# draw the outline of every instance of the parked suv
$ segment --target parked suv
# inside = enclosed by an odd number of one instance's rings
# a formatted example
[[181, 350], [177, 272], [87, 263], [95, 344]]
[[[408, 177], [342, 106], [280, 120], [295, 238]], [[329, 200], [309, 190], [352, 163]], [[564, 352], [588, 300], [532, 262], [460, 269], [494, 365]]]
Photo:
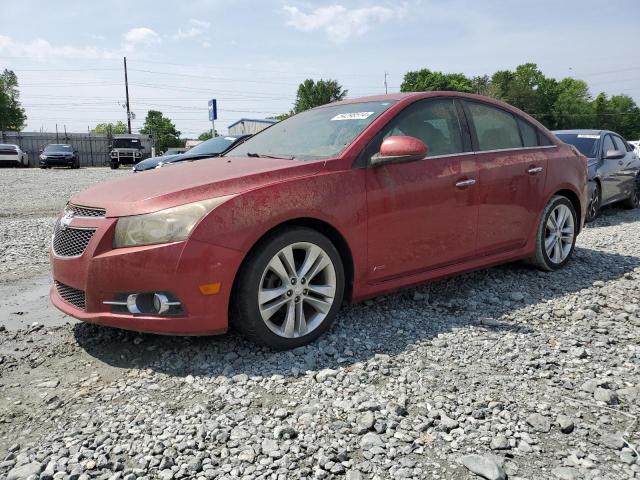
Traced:
[[143, 157], [143, 152], [144, 148], [141, 143], [140, 138], [136, 136], [118, 135], [113, 138], [112, 144], [109, 147], [110, 169], [118, 169], [122, 165], [133, 165], [141, 161]]
[[41, 169], [45, 169], [58, 166], [66, 166], [75, 169], [80, 168], [80, 161], [77, 150], [75, 150], [70, 144], [49, 144], [42, 150], [41, 150], [39, 166]]
[[564, 130], [554, 132], [559, 139], [566, 143], [573, 145], [584, 155], [588, 158], [588, 181], [589, 201], [586, 221], [591, 221], [599, 216], [601, 207], [612, 203], [619, 202], [626, 208], [637, 208], [640, 204], [640, 160], [632, 145], [625, 141], [621, 136], [614, 132], [603, 130]]
[[215, 334], [225, 332], [230, 324], [254, 341], [278, 349], [296, 348], [315, 339], [331, 326], [344, 300], [354, 302], [457, 273], [525, 258], [547, 272], [562, 268], [570, 259], [586, 212], [586, 158], [562, 142], [531, 117], [505, 103], [475, 95], [450, 92], [429, 92], [368, 97], [333, 103], [297, 114], [260, 132], [216, 161], [200, 161], [158, 170], [141, 182], [138, 175], [115, 179], [74, 195], [55, 226], [51, 254], [54, 284], [50, 296], [55, 307], [83, 321], [139, 331], [179, 334]]

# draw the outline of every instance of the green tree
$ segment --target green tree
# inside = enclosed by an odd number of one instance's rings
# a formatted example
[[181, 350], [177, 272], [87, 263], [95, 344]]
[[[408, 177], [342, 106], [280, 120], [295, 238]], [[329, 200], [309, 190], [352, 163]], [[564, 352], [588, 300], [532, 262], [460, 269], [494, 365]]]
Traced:
[[515, 71], [497, 71], [492, 77], [491, 82], [496, 93], [496, 97], [536, 117], [549, 128], [555, 128], [555, 122], [551, 112], [557, 96], [557, 82], [553, 79], [545, 77], [536, 64], [528, 63], [517, 67]]
[[159, 111], [153, 110], [149, 110], [145, 119], [143, 127], [139, 133], [150, 135], [153, 137], [155, 145], [158, 150], [163, 151], [171, 147], [184, 147], [184, 140], [179, 139], [180, 133], [170, 119], [166, 117]]
[[[198, 140], [205, 141], [210, 139], [213, 137], [211, 131], [207, 131], [202, 133], [197, 137]], [[217, 133], [216, 131], [216, 135], [217, 137]]]
[[267, 118], [272, 120], [281, 121], [286, 119], [292, 116], [293, 112], [288, 112], [290, 113], [285, 113], [278, 115], [272, 116]]
[[473, 82], [463, 74], [457, 73], [447, 74], [427, 69], [420, 69], [422, 70], [412, 71], [406, 73], [400, 88], [401, 92], [436, 91], [455, 91], [472, 93], [476, 91]]
[[24, 110], [21, 106], [19, 99], [18, 81], [17, 77], [13, 71], [6, 69], [0, 75], [0, 131], [20, 131], [25, 127], [27, 118]]
[[[544, 117], [549, 116], [553, 118], [554, 128], [561, 129], [590, 128], [593, 123], [592, 101], [588, 86], [584, 81], [571, 78], [566, 78], [557, 83], [556, 92], [556, 98], [549, 114], [543, 113]], [[547, 122], [548, 118], [542, 118], [543, 123]]]
[[293, 113], [298, 113], [322, 105], [332, 102], [344, 99], [349, 91], [343, 89], [341, 85], [335, 80], [323, 80], [321, 79], [316, 82], [311, 79], [307, 79], [299, 85], [296, 98], [293, 109]]
[[128, 133], [128, 125], [121, 121], [118, 121], [114, 123], [102, 123], [98, 124], [92, 129], [92, 133], [101, 134], [110, 134], [114, 135], [119, 134], [124, 134]]
[[605, 129], [614, 131], [628, 139], [635, 139], [640, 138], [640, 109], [631, 97], [624, 95], [615, 95], [609, 98], [604, 93], [600, 93], [593, 102], [591, 106], [592, 116], [592, 121], [591, 128]]

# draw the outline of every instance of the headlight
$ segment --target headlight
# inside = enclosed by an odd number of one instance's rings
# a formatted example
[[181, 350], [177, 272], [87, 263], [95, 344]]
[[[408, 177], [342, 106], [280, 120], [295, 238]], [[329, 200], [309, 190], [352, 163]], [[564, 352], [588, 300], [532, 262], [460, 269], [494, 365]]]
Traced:
[[175, 242], [185, 240], [199, 221], [208, 213], [236, 195], [224, 196], [171, 208], [148, 214], [118, 218], [113, 246], [117, 248]]
[[139, 152], [135, 152], [135, 156], [138, 157], [142, 156], [141, 155], [141, 152], [137, 151]]
[[111, 151], [110, 154], [111, 157], [113, 157], [117, 156], [117, 152], [115, 151]]
[[40, 155], [40, 157], [38, 157], [42, 160], [46, 160], [47, 159], [46, 155]]

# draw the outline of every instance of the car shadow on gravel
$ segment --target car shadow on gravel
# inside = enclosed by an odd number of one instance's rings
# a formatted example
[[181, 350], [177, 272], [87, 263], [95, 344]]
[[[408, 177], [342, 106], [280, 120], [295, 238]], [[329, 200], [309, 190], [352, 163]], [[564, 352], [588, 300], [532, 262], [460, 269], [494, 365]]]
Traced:
[[629, 210], [615, 204], [603, 207], [598, 218], [594, 221], [587, 224], [587, 228], [597, 228], [614, 226], [626, 224], [640, 221], [640, 210]]
[[233, 332], [218, 337], [177, 337], [142, 334], [81, 323], [74, 325], [75, 340], [90, 355], [114, 367], [133, 369], [150, 369], [173, 376], [184, 377], [188, 375], [208, 376], [245, 374], [258, 377], [275, 375], [298, 376], [308, 370], [335, 368], [365, 361], [380, 353], [393, 355], [408, 351], [415, 343], [436, 342], [439, 334], [467, 328], [477, 328], [480, 335], [498, 333], [524, 335], [532, 332], [520, 316], [523, 309], [591, 287], [596, 280], [608, 281], [619, 278], [640, 265], [640, 258], [577, 247], [573, 260], [562, 270], [552, 273], [541, 272], [520, 262], [504, 265], [438, 281], [416, 288], [377, 298], [362, 304], [345, 306], [330, 331], [313, 344], [287, 352], [276, 352], [254, 345]]

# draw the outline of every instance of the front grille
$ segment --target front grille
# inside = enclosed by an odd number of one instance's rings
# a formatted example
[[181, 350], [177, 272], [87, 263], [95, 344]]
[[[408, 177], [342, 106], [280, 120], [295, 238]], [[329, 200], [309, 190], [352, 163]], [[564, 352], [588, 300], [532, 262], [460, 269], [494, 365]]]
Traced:
[[96, 229], [63, 228], [58, 221], [54, 228], [54, 232], [52, 244], [53, 251], [57, 256], [66, 257], [74, 257], [82, 255], [90, 241]]
[[54, 281], [57, 293], [64, 301], [72, 305], [81, 310], [85, 310], [85, 292], [81, 290], [70, 287], [57, 281]]
[[67, 211], [71, 211], [75, 217], [105, 217], [106, 213], [104, 209], [92, 207], [88, 207], [70, 204], [66, 208]]

